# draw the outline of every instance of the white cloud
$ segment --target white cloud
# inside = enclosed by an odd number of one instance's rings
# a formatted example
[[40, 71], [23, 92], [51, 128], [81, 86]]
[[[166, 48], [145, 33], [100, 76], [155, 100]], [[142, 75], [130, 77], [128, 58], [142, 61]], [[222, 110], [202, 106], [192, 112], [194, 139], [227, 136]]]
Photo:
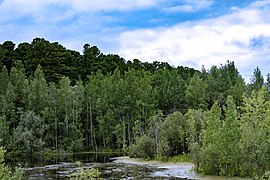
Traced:
[[138, 1], [130, 0], [100, 0], [96, 1], [92, 0], [45, 0], [47, 1], [41, 0], [7, 0], [2, 3], [1, 8], [3, 10], [8, 10], [12, 11], [13, 10], [17, 10], [18, 12], [31, 13], [43, 10], [43, 8], [45, 8], [51, 5], [66, 6], [67, 6], [76, 11], [91, 11], [112, 10], [126, 10], [136, 8], [142, 8], [151, 6], [156, 4], [161, 0], [136, 0]]
[[195, 8], [193, 6], [189, 5], [183, 5], [179, 6], [174, 6], [166, 9], [166, 11], [171, 12], [190, 12], [194, 11]]
[[54, 0], [4, 0], [0, 6], [0, 23], [8, 23], [13, 22], [27, 16], [33, 18], [34, 23], [55, 22], [72, 18], [76, 15], [84, 13], [93, 14], [97, 12], [114, 11], [125, 11], [137, 9], [147, 8], [159, 4], [162, 0], [108, 0]]
[[182, 5], [173, 6], [165, 9], [165, 11], [170, 12], [193, 12], [198, 11], [202, 9], [204, 9], [211, 6], [213, 4], [213, 0], [183, 0], [184, 4]]
[[77, 10], [90, 10], [94, 11], [105, 10], [126, 10], [136, 8], [142, 8], [151, 6], [157, 3], [159, 1], [151, 0], [136, 0], [138, 1], [130, 0], [100, 0], [93, 2], [95, 1], [84, 0], [72, 1], [74, 0], [69, 0], [72, 5], [73, 8]]
[[[200, 69], [203, 64], [208, 68], [214, 65], [224, 64], [228, 60], [234, 61], [241, 71], [246, 71], [249, 67], [252, 71], [254, 67], [262, 65], [265, 69], [266, 61], [270, 59], [270, 50], [269, 46], [262, 48], [252, 48], [251, 41], [257, 37], [270, 37], [270, 18], [266, 18], [270, 12], [269, 8], [270, 2], [268, 1], [260, 1], [250, 5], [242, 10], [239, 9], [230, 14], [215, 18], [193, 22], [182, 23], [173, 27], [152, 29], [144, 29], [125, 32], [119, 37], [120, 45], [120, 55], [127, 59], [132, 59], [137, 58], [143, 61], [155, 60], [168, 61], [174, 65], [185, 65], [194, 67]], [[267, 41], [261, 41], [260, 43], [269, 42]]]

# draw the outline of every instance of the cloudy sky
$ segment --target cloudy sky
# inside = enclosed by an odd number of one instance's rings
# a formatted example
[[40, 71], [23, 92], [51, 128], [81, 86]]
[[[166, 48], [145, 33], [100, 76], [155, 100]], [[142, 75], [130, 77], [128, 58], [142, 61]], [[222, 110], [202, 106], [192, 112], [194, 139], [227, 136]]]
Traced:
[[34, 37], [42, 37], [52, 42], [56, 41], [68, 48], [80, 51], [85, 43], [98, 46], [103, 53], [116, 53], [128, 60], [137, 59], [144, 61], [166, 61], [175, 66], [181, 65], [193, 67], [200, 70], [203, 64], [207, 69], [214, 65], [224, 64], [227, 60], [234, 61], [242, 75], [248, 80], [252, 74], [254, 68], [258, 65], [264, 74], [270, 72], [270, 0], [146, 0], [25, 0], [0, 0], [0, 43], [10, 40], [17, 44], [21, 42], [31, 42]]

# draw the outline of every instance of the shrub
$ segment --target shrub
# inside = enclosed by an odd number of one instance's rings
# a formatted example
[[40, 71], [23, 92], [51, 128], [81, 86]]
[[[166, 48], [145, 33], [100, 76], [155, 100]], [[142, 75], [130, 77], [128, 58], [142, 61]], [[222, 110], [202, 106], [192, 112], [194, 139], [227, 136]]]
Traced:
[[70, 174], [71, 180], [101, 180], [102, 178], [100, 176], [101, 174], [99, 170], [94, 168], [86, 169], [81, 168], [79, 172], [71, 174], [71, 176]]
[[170, 153], [170, 147], [167, 139], [165, 138], [161, 138], [161, 139], [157, 147], [157, 156], [161, 158], [161, 161], [167, 161]]
[[16, 168], [14, 172], [12, 173], [9, 168], [5, 166], [4, 161], [4, 154], [5, 152], [1, 146], [0, 148], [0, 179], [3, 180], [18, 180], [23, 179], [24, 171], [22, 168]]
[[154, 140], [150, 137], [146, 135], [144, 135], [138, 138], [137, 138], [135, 143], [131, 148], [131, 156], [136, 157], [138, 157], [146, 159], [152, 159], [154, 157], [155, 153], [155, 147]]

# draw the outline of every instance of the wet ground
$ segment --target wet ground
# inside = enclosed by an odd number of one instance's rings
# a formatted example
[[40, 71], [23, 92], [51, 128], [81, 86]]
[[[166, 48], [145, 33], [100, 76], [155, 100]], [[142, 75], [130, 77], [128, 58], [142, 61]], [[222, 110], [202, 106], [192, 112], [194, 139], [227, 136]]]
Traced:
[[156, 169], [155, 170], [151, 175], [151, 177], [155, 177], [172, 178], [177, 178], [192, 179], [196, 179], [198, 178], [197, 174], [193, 171], [193, 164], [191, 163], [170, 163], [166, 162], [148, 161], [143, 161], [139, 159], [132, 158], [126, 157], [119, 157], [114, 159], [114, 163], [139, 165], [144, 166], [153, 167]]
[[[82, 163], [82, 168], [96, 168], [100, 170], [101, 176], [105, 179], [185, 179], [212, 180], [216, 179], [221, 180], [245, 180], [242, 178], [230, 178], [226, 177], [206, 176], [201, 176], [197, 174], [193, 171], [193, 163], [167, 163], [152, 161], [144, 161], [137, 159], [126, 157], [118, 157], [116, 158], [111, 158], [108, 162], [96, 163]], [[36, 180], [59, 179], [68, 179], [69, 175], [74, 172], [78, 171], [79, 169], [75, 163], [59, 162], [61, 163], [39, 167], [27, 168], [28, 180]]]

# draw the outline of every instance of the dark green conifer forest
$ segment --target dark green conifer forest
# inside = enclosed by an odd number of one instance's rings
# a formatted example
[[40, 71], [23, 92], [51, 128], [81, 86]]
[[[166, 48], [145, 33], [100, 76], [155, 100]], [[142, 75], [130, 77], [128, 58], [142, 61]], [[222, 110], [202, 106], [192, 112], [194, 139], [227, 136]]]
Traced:
[[11, 40], [0, 44], [0, 144], [6, 152], [6, 157], [28, 157], [42, 154], [52, 151], [59, 153], [112, 150], [122, 150], [130, 153], [130, 156], [150, 159], [159, 157], [164, 160], [171, 156], [181, 154], [191, 154], [196, 170], [204, 174], [249, 177], [261, 176], [270, 169], [270, 78], [264, 79], [259, 67], [255, 67], [250, 83], [246, 84], [234, 63], [229, 61], [219, 66], [212, 66], [209, 70], [203, 69], [199, 71], [192, 68], [179, 66], [175, 67], [163, 62], [142, 62], [136, 59], [127, 61], [116, 54], [104, 54], [95, 46], [84, 44], [82, 54], [76, 51], [67, 49], [57, 42], [50, 42], [42, 38], [36, 38], [30, 43], [22, 43], [15, 45]]

